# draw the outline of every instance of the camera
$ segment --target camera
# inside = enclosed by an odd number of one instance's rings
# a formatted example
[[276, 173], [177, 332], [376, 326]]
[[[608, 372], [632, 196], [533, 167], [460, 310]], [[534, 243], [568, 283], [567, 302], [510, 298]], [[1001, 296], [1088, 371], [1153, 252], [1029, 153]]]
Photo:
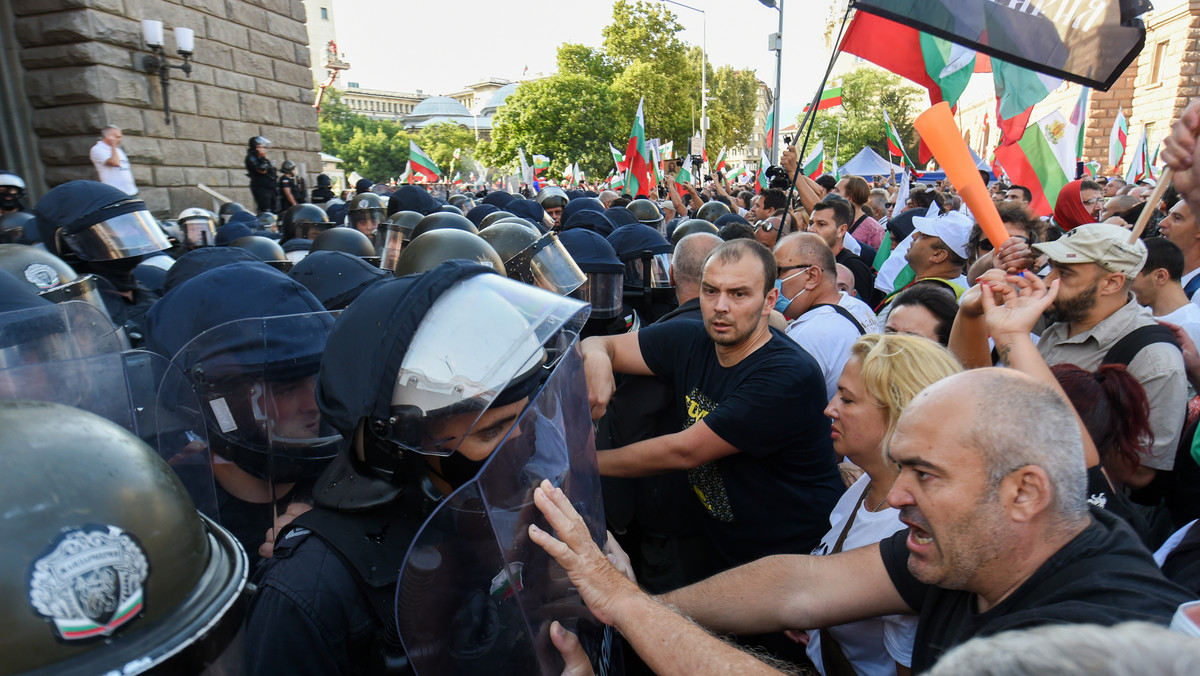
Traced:
[[785, 190], [790, 189], [791, 182], [786, 170], [780, 166], [772, 165], [767, 168], [765, 173], [769, 180], [769, 187]]

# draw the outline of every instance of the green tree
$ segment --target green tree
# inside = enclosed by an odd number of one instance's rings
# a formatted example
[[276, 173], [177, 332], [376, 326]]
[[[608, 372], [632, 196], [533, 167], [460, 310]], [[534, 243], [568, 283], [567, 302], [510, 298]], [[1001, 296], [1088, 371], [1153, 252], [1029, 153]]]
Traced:
[[712, 95], [709, 101], [710, 126], [706, 139], [710, 158], [714, 161], [721, 149], [736, 146], [746, 141], [754, 127], [754, 114], [758, 99], [758, 82], [753, 71], [745, 70], [736, 70], [727, 65], [717, 69], [715, 73], [708, 76]]
[[[890, 119], [896, 127], [910, 158], [916, 161], [918, 140], [912, 122], [915, 109], [923, 92], [920, 88], [902, 85], [898, 75], [872, 68], [860, 68], [845, 75], [842, 82], [843, 102], [841, 107], [818, 111], [809, 148], [815, 147], [818, 140], [824, 139], [827, 158], [832, 158], [836, 147], [839, 166], [849, 160], [866, 145], [887, 159], [886, 128], [882, 111], [886, 110]], [[803, 121], [803, 112], [797, 119], [797, 125]]]
[[579, 74], [559, 73], [548, 78], [522, 83], [495, 114], [491, 142], [477, 146], [477, 156], [488, 165], [513, 171], [519, 166], [518, 149], [523, 149], [529, 162], [535, 152], [551, 158], [550, 175], [561, 176], [568, 163], [578, 162], [586, 174], [592, 177], [604, 177], [613, 166], [607, 144], [626, 136], [634, 110], [622, 101], [608, 84]]
[[559, 73], [583, 75], [605, 83], [611, 83], [620, 70], [602, 50], [595, 49], [582, 45], [570, 43], [564, 43], [559, 48], [557, 54], [557, 67]]
[[471, 164], [463, 164], [470, 161], [475, 151], [476, 141], [474, 132], [461, 126], [450, 123], [440, 123], [423, 128], [417, 135], [416, 142], [435, 162], [443, 173], [449, 173], [448, 178], [452, 178], [453, 174], [450, 169], [454, 151], [459, 148], [463, 151], [460, 160], [455, 163], [456, 171]]
[[609, 59], [623, 68], [638, 60], [650, 62], [684, 54], [685, 46], [678, 36], [682, 28], [675, 15], [662, 4], [640, 0], [616, 0], [613, 5], [613, 21], [602, 30], [604, 50]]

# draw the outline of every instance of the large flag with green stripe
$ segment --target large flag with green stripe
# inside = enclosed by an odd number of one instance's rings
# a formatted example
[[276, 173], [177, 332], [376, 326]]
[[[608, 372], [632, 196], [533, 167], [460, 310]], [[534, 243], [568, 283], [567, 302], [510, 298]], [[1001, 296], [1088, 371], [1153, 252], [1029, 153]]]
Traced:
[[1074, 177], [1076, 136], [1073, 129], [1061, 112], [1055, 111], [1028, 127], [1018, 143], [997, 148], [995, 152], [998, 161], [1015, 183], [1029, 188], [1033, 196], [1029, 206], [1034, 213], [1040, 216], [1051, 215], [1060, 190]]

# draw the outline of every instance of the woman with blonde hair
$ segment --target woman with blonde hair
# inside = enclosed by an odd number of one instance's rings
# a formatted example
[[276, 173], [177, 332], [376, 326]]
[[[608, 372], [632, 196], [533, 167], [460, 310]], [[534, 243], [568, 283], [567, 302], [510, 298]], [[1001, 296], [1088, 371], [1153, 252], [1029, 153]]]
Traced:
[[[863, 474], [849, 487], [830, 515], [831, 528], [813, 554], [826, 555], [874, 544], [906, 527], [899, 519], [900, 511], [887, 505], [887, 496], [899, 471], [886, 457], [886, 448], [902, 411], [915, 396], [930, 385], [963, 369], [949, 350], [926, 338], [897, 334], [869, 334], [859, 339], [851, 348], [851, 354], [838, 381], [837, 392], [824, 412], [831, 419], [834, 450], [863, 470]], [[807, 632], [809, 657], [823, 674], [907, 675], [918, 618], [907, 616], [887, 616]]]

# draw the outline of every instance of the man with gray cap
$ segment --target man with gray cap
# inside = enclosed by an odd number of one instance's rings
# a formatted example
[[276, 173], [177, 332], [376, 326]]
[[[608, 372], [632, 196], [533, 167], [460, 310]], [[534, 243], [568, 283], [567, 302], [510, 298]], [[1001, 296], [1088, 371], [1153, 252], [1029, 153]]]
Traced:
[[1093, 371], [1105, 363], [1123, 363], [1144, 388], [1150, 404], [1150, 423], [1155, 437], [1151, 453], [1142, 459], [1142, 466], [1123, 481], [1135, 488], [1145, 487], [1160, 472], [1171, 471], [1187, 406], [1186, 379], [1182, 354], [1169, 335], [1154, 337], [1159, 329], [1149, 309], [1139, 305], [1132, 292], [1133, 282], [1147, 259], [1147, 250], [1141, 239], [1130, 243], [1130, 231], [1114, 224], [1091, 223], [1074, 228], [1057, 241], [1035, 244], [1034, 249], [1049, 256], [1052, 272], [1047, 280], [1059, 279], [1059, 293], [1051, 309], [1057, 321], [1043, 332], [1037, 349], [1049, 365], [1070, 364]]

